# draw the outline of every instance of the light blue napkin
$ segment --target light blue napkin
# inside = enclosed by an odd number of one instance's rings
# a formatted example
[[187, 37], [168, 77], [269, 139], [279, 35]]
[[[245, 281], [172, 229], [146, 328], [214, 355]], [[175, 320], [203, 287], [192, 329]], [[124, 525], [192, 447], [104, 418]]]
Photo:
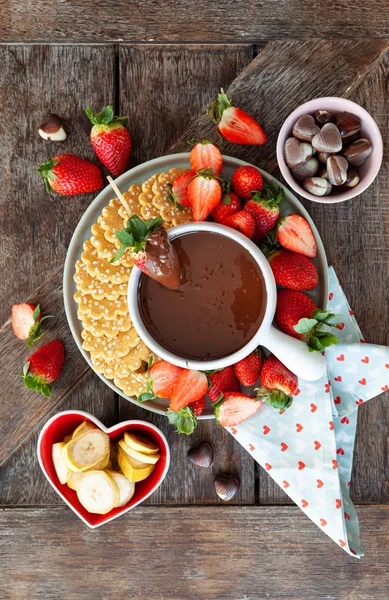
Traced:
[[339, 343], [326, 350], [327, 376], [315, 382], [300, 381], [292, 406], [284, 412], [278, 412], [266, 404], [251, 418], [238, 426], [227, 428], [242, 445], [268, 472], [310, 519], [349, 554], [359, 558], [363, 556], [359, 539], [359, 526], [356, 511], [349, 494], [356, 428], [358, 405], [389, 389], [389, 348], [365, 343], [357, 323], [333, 269], [330, 266], [328, 309], [335, 314], [342, 314], [343, 320], [338, 332]]

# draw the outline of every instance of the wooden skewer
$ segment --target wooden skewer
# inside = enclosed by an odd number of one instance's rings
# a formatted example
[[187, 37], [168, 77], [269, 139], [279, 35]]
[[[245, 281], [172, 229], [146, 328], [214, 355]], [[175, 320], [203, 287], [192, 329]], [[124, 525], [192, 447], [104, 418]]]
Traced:
[[123, 205], [130, 217], [132, 216], [132, 213], [128, 204], [125, 199], [123, 195], [118, 188], [111, 176], [107, 176], [107, 179], [115, 192], [120, 201]]

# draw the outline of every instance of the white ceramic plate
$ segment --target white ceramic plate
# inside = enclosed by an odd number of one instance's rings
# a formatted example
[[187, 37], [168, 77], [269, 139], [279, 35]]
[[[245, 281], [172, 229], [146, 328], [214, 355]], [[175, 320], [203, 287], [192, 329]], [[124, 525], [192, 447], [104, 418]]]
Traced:
[[[83, 349], [81, 335], [82, 325], [77, 316], [77, 305], [73, 298], [76, 288], [73, 278], [75, 271], [75, 264], [80, 258], [83, 248], [83, 244], [91, 235], [90, 229], [103, 209], [115, 195], [109, 184], [88, 207], [77, 226], [70, 242], [65, 262], [63, 284], [64, 305], [69, 325], [73, 336], [80, 351], [93, 370], [93, 366], [88, 352]], [[325, 251], [316, 227], [306, 210], [295, 196], [284, 186], [269, 174], [259, 169], [263, 176], [265, 182], [273, 181], [284, 188], [285, 194], [285, 200], [281, 207], [281, 215], [296, 213], [306, 218], [312, 227], [318, 246], [318, 253], [314, 261], [319, 271], [319, 284], [316, 289], [308, 293], [321, 308], [326, 308], [328, 293], [328, 267]], [[155, 173], [167, 172], [174, 167], [182, 169], [189, 168], [189, 153], [179, 153], [151, 160], [128, 171], [119, 177], [115, 182], [123, 193], [133, 184], [141, 184]], [[168, 402], [162, 399], [156, 399], [143, 404], [137, 403], [136, 399], [127, 396], [101, 374], [97, 374], [111, 389], [124, 398], [152, 412], [165, 414]], [[232, 157], [223, 156], [223, 167], [222, 176], [227, 179], [231, 178], [232, 174], [237, 167], [250, 164]], [[208, 406], [199, 419], [213, 418], [212, 406]]]

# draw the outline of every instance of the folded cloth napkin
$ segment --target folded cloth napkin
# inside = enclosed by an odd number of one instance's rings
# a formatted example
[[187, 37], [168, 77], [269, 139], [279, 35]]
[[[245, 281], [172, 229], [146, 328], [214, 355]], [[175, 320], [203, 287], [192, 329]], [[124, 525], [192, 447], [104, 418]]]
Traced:
[[363, 556], [359, 539], [359, 526], [356, 511], [349, 494], [357, 419], [358, 405], [389, 389], [389, 347], [366, 344], [332, 266], [329, 270], [329, 295], [327, 308], [333, 313], [342, 315], [343, 323], [338, 326], [339, 343], [326, 350], [327, 376], [315, 382], [308, 382], [300, 379], [292, 406], [281, 413], [265, 404], [260, 411], [239, 426], [227, 428], [239, 442], [285, 491], [313, 522], [349, 554], [359, 558]]

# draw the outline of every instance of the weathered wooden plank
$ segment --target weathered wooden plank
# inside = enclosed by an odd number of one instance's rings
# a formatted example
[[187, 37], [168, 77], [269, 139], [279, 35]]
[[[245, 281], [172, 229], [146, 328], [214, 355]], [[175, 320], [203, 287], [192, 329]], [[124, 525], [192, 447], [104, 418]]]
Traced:
[[[36, 449], [41, 426], [37, 425], [24, 443], [0, 471], [0, 505], [22, 505], [63, 504], [62, 500], [54, 491], [44, 476], [38, 464]], [[91, 413], [107, 426], [111, 426], [117, 422], [117, 401], [114, 392], [107, 386], [89, 369], [76, 385], [69, 391], [60, 407], [58, 405], [45, 415], [44, 422], [56, 413], [65, 410], [81, 410]]]
[[[213, 99], [214, 91], [222, 85], [227, 87], [232, 81], [252, 60], [253, 50], [251, 46], [235, 45], [142, 45], [133, 46], [120, 46], [120, 113], [131, 115], [130, 127], [134, 140], [133, 162], [140, 162], [164, 154], [188, 125]], [[121, 418], [141, 418], [150, 420], [162, 429], [167, 436], [172, 449], [172, 465], [165, 483], [149, 501], [153, 503], [216, 503], [220, 501], [214, 491], [213, 482], [214, 476], [218, 471], [239, 472], [242, 481], [240, 491], [231, 502], [250, 504], [255, 502], [254, 477], [254, 462], [235, 440], [221, 428], [216, 428], [214, 422], [202, 422], [195, 434], [189, 438], [177, 435], [164, 417], [151, 414], [120, 399], [119, 409]], [[186, 455], [189, 448], [205, 439], [212, 441], [215, 449], [215, 462], [212, 469], [199, 469], [190, 464]]]
[[[90, 129], [84, 109], [89, 104], [97, 109], [114, 101], [114, 48], [110, 46], [40, 46], [2, 45], [0, 49], [0, 100], [3, 116], [0, 123], [0, 161], [2, 165], [2, 184], [0, 188], [1, 229], [0, 242], [0, 272], [8, 275], [0, 279], [0, 324], [9, 318], [11, 305], [15, 302], [23, 302], [64, 260], [68, 244], [76, 224], [94, 196], [89, 194], [68, 198], [53, 193], [47, 194], [41, 177], [37, 176], [36, 169], [43, 161], [60, 153], [69, 152], [97, 161], [88, 137]], [[37, 133], [43, 117], [49, 112], [55, 112], [63, 117], [68, 134], [67, 141], [60, 143], [43, 141]]]
[[62, 598], [77, 600], [81, 598], [121, 599], [216, 600], [256, 599], [321, 600], [386, 600], [388, 588], [389, 508], [380, 506], [359, 507], [365, 556], [361, 561], [351, 557], [338, 547], [296, 507], [139, 507], [132, 512], [95, 530], [90, 530], [66, 507], [39, 509], [3, 509], [0, 513], [0, 552], [2, 571], [0, 594], [2, 598], [22, 599], [27, 598], [55, 600]]
[[[223, 85], [228, 86], [235, 78], [253, 59], [253, 46], [232, 44], [226, 45], [160, 45], [142, 44], [129, 46], [119, 46], [120, 74], [120, 113], [130, 115], [129, 125], [134, 143], [131, 163], [136, 164], [163, 155], [188, 126], [204, 109], [213, 99], [216, 90]], [[186, 151], [190, 148], [185, 139]]]
[[[297, 38], [306, 39], [320, 38], [355, 39], [389, 36], [389, 29], [387, 17], [388, 3], [371, 0], [363, 4], [345, 0], [341, 6], [333, 0], [320, 4], [311, 2], [305, 5], [302, 11], [299, 2], [254, 0], [249, 3], [237, 3], [230, 0], [221, 0], [216, 4], [200, 0], [196, 4], [196, 10], [190, 2], [179, 0], [140, 0], [136, 2], [91, 0], [88, 4], [82, 2], [68, 3], [55, 0], [49, 3], [14, 0], [2, 0], [0, 5], [2, 13], [0, 39], [8, 40], [67, 42], [72, 41], [128, 41], [164, 42], [195, 41], [229, 42], [234, 41], [261, 42], [273, 39]], [[43, 10], [45, 14], [45, 19], [40, 18]]]

